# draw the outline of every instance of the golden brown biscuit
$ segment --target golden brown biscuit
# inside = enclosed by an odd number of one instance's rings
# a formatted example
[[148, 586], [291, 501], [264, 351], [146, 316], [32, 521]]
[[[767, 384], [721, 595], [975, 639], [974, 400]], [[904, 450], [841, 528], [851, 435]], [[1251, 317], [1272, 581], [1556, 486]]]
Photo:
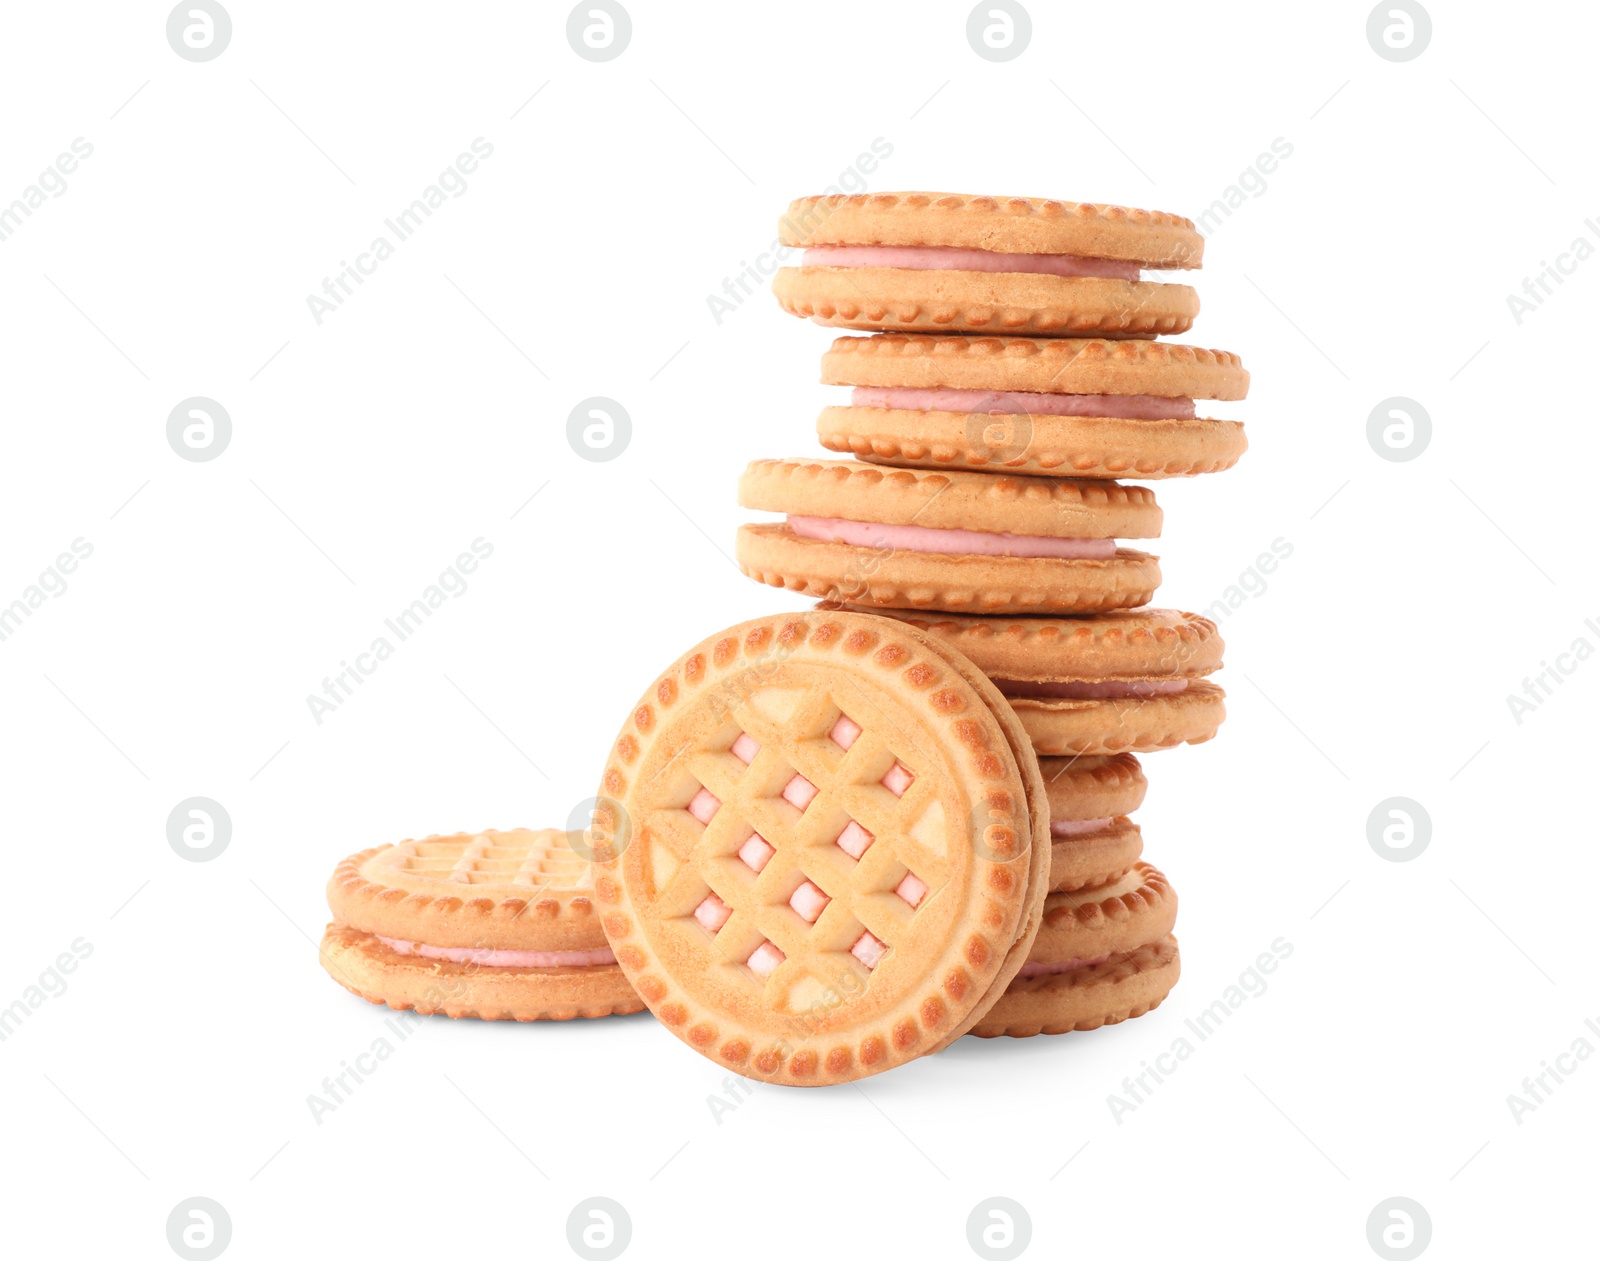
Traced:
[[1188, 218], [1171, 213], [1072, 201], [922, 192], [812, 195], [794, 200], [779, 223], [781, 244], [792, 247], [839, 245], [934, 246], [1126, 260], [1153, 268], [1198, 268], [1202, 264], [1204, 240]]
[[1065, 965], [1127, 953], [1173, 932], [1179, 900], [1164, 875], [1148, 863], [1140, 862], [1107, 884], [1075, 891], [1051, 893], [1046, 899], [1042, 922], [1028, 959], [1030, 965]]
[[861, 330], [985, 332], [1116, 338], [1151, 338], [1188, 332], [1199, 309], [1198, 296], [1190, 286], [1113, 279], [967, 271], [933, 271], [883, 267], [803, 266], [778, 269], [772, 286], [783, 310], [823, 325]]
[[1155, 537], [1162, 517], [1149, 489], [1113, 483], [884, 469], [848, 461], [769, 460], [753, 462], [739, 482], [742, 506], [789, 514], [784, 524], [741, 527], [736, 548], [741, 569], [756, 580], [832, 600], [853, 600], [876, 606], [943, 609], [1054, 612], [1123, 608], [1145, 602], [1161, 579], [1156, 559], [1141, 551], [1116, 547], [1115, 537]]
[[1000, 331], [1139, 337], [1186, 331], [1198, 310], [1198, 297], [1190, 287], [1141, 281], [1140, 268], [1198, 268], [1204, 243], [1189, 220], [1167, 213], [1054, 200], [911, 192], [809, 197], [792, 202], [779, 227], [783, 245], [806, 248], [799, 267], [779, 270], [773, 289], [784, 309], [824, 324], [869, 329]]
[[905, 467], [966, 469], [1091, 478], [1188, 476], [1232, 467], [1247, 447], [1241, 423], [1195, 417], [1195, 399], [1242, 399], [1248, 389], [1248, 375], [1236, 354], [1157, 342], [1007, 337], [886, 335], [837, 339], [823, 358], [823, 383], [855, 387], [851, 405], [824, 408], [816, 427], [824, 447], [864, 460]]
[[978, 1037], [1020, 1037], [1090, 1030], [1146, 1014], [1158, 1006], [1179, 980], [1180, 962], [1176, 939], [1170, 935], [1161, 941], [1088, 967], [1064, 973], [1019, 978], [969, 1032]]
[[637, 1012], [644, 1006], [617, 968], [594, 908], [591, 867], [562, 830], [514, 830], [430, 837], [362, 851], [340, 862], [326, 889], [333, 915], [320, 948], [323, 967], [342, 985], [370, 1001], [421, 1013], [528, 1021]]
[[617, 738], [602, 781], [590, 846], [600, 859], [594, 884], [603, 926], [624, 971], [661, 1021], [683, 1041], [732, 1072], [784, 1084], [817, 1085], [860, 1079], [938, 1049], [966, 1030], [1024, 964], [1038, 926], [1048, 879], [1048, 805], [1025, 735], [1003, 699], [974, 667], [901, 623], [853, 613], [822, 611], [750, 621], [713, 636], [679, 659], [642, 698]]
[[1224, 691], [1203, 677], [1221, 666], [1224, 645], [1214, 623], [1199, 615], [1163, 609], [1133, 608], [1068, 618], [967, 616], [884, 610], [950, 644], [991, 677], [1012, 702], [1042, 757], [1149, 751], [1212, 739], [1225, 716]]

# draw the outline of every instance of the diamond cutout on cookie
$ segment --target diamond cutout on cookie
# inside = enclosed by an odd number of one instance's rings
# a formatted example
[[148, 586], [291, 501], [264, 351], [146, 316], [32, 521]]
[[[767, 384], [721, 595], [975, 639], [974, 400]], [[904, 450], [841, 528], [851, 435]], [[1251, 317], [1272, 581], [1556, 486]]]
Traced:
[[927, 884], [913, 874], [908, 872], [895, 889], [895, 893], [913, 908], [917, 907], [925, 896], [928, 890]]
[[781, 796], [799, 810], [803, 812], [820, 791], [803, 776], [798, 773], [792, 777], [783, 790]]
[[897, 797], [901, 797], [914, 780], [912, 773], [897, 760], [885, 774], [879, 783]]
[[835, 843], [853, 859], [859, 861], [874, 840], [874, 836], [855, 821], [851, 820], [836, 838]]
[[720, 807], [720, 801], [703, 787], [688, 802], [686, 808], [691, 815], [703, 824], [709, 824], [712, 818], [717, 812]]
[[732, 914], [732, 909], [713, 892], [702, 900], [695, 909], [694, 917], [707, 931], [714, 935], [719, 932]]
[[762, 747], [747, 733], [741, 733], [731, 746], [730, 751], [734, 756], [748, 766]]
[[842, 713], [829, 732], [829, 738], [842, 749], [848, 750], [862, 733], [862, 728]]
[[831, 899], [816, 885], [808, 879], [798, 887], [789, 899], [789, 906], [808, 924], [815, 923]]
[[786, 959], [785, 954], [770, 941], [763, 941], [746, 960], [747, 966], [760, 977], [767, 977]]
[[764, 868], [775, 852], [774, 847], [758, 834], [752, 834], [738, 850], [738, 856], [753, 872], [760, 873]]
[[874, 969], [887, 953], [887, 946], [869, 931], [864, 931], [851, 948], [850, 953], [869, 970]]

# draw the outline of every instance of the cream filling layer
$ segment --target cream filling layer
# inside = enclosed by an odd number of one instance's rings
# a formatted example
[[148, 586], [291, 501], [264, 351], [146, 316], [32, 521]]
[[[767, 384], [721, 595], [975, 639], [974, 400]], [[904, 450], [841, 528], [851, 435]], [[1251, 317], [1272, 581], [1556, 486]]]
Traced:
[[1132, 699], [1176, 694], [1185, 691], [1190, 681], [1186, 678], [1155, 680], [1130, 680], [1101, 682], [1079, 681], [1030, 681], [995, 678], [994, 682], [1004, 696], [1022, 699]]
[[1075, 959], [1062, 963], [1044, 963], [1026, 962], [1016, 975], [1021, 979], [1046, 975], [1055, 975], [1082, 970], [1106, 962], [1111, 956], [1107, 954], [1095, 958], [1083, 959]]
[[942, 554], [1069, 559], [1113, 559], [1117, 553], [1115, 539], [1058, 538], [852, 521], [841, 519], [791, 515], [786, 518], [789, 529], [798, 536], [821, 541], [839, 542], [868, 548]]
[[1050, 829], [1052, 837], [1080, 837], [1093, 834], [1108, 829], [1115, 820], [1110, 817], [1081, 820], [1052, 820]]
[[1010, 253], [955, 247], [917, 247], [831, 245], [807, 248], [802, 255], [801, 266], [896, 268], [918, 270], [955, 270], [997, 273], [1024, 273], [1074, 277], [1095, 277], [1135, 281], [1140, 280], [1140, 265], [1135, 262], [1053, 254]]
[[471, 963], [486, 967], [528, 968], [594, 967], [614, 964], [617, 960], [609, 947], [574, 951], [538, 951], [459, 947], [442, 947], [375, 935], [384, 945], [397, 953], [437, 959], [457, 963]]
[[900, 410], [990, 414], [1020, 414], [1132, 419], [1192, 419], [1195, 415], [1194, 399], [1162, 396], [1051, 393], [945, 388], [881, 387], [853, 387], [852, 406]]

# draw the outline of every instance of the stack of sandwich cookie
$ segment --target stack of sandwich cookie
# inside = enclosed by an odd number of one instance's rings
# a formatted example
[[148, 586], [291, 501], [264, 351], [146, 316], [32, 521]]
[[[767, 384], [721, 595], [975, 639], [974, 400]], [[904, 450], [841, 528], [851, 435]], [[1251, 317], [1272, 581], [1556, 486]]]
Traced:
[[369, 1001], [420, 1013], [498, 1020], [560, 1020], [637, 1012], [645, 1006], [619, 969], [602, 930], [594, 902], [592, 868], [581, 847], [581, 835], [558, 830], [515, 830], [428, 837], [366, 850], [341, 861], [326, 887], [333, 918], [319, 948], [323, 966], [339, 983]]
[[1057, 200], [912, 192], [806, 197], [792, 203], [779, 225], [781, 244], [805, 250], [798, 267], [779, 270], [772, 288], [784, 310], [829, 325], [867, 329], [980, 332], [1034, 332], [1052, 335], [1143, 338], [1186, 332], [1198, 311], [1198, 297], [1189, 286], [1143, 281], [1141, 271], [1199, 268], [1205, 242], [1189, 219], [1161, 212]]

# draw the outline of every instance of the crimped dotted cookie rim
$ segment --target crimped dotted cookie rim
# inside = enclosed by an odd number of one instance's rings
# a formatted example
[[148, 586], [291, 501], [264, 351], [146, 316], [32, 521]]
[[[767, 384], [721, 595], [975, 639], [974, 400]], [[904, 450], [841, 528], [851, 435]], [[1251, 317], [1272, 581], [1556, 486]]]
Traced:
[[1154, 752], [1184, 744], [1202, 744], [1215, 737], [1226, 717], [1225, 692], [1220, 686], [1203, 679], [1194, 681], [1181, 692], [1147, 697], [1074, 700], [1010, 698], [1011, 705], [1028, 730], [1039, 757], [1065, 757], [1093, 754]]
[[1246, 397], [1250, 378], [1236, 352], [1153, 340], [898, 332], [837, 337], [821, 358], [823, 385], [897, 388], [965, 388], [1047, 393], [1135, 394], [1238, 402]]
[[1189, 332], [1200, 310], [1197, 291], [1183, 284], [1008, 272], [934, 271], [878, 267], [781, 267], [771, 288], [782, 310], [822, 325], [863, 331], [1013, 333], [1080, 338], [1146, 339]]
[[[903, 468], [1050, 477], [1108, 479], [1190, 477], [1234, 468], [1249, 447], [1242, 422], [1195, 417], [1134, 420], [1120, 418], [982, 413], [986, 417], [1003, 416], [1009, 433], [1028, 433], [1022, 452], [1013, 451], [1020, 441], [1011, 439], [994, 451], [974, 442], [971, 431], [974, 413], [830, 406], [820, 411], [815, 427], [822, 447], [861, 461]], [[915, 430], [915, 437], [893, 431], [896, 425]]]
[[[689, 706], [716, 683], [765, 661], [773, 650], [788, 649], [791, 659], [809, 651], [820, 664], [840, 659], [904, 699], [921, 714], [942, 749], [968, 748], [972, 798], [978, 801], [981, 782], [1004, 784], [1012, 803], [1007, 828], [1017, 851], [1006, 863], [969, 849], [972, 895], [961, 918], [966, 940], [952, 943], [926, 969], [923, 993], [903, 999], [864, 1026], [836, 1035], [838, 1046], [816, 1048], [809, 1037], [786, 1038], [747, 1029], [731, 1014], [712, 1008], [672, 978], [649, 937], [639, 930], [637, 909], [623, 868], [630, 850], [597, 864], [595, 885], [603, 925], [624, 973], [660, 1020], [682, 1041], [723, 1066], [755, 1079], [799, 1085], [832, 1084], [883, 1072], [937, 1048], [969, 1015], [1010, 956], [1034, 889], [1016, 887], [1016, 873], [1038, 859], [1027, 847], [1036, 845], [1024, 772], [1012, 754], [999, 718], [967, 680], [912, 630], [865, 614], [813, 613], [756, 618], [709, 637], [667, 669], [632, 712], [612, 748], [601, 784], [602, 799], [626, 804], [654, 743], [673, 728], [669, 715], [681, 704]], [[998, 924], [979, 923], [979, 902], [1003, 894]]]
[[908, 190], [871, 193], [810, 194], [791, 201], [778, 225], [781, 244], [792, 247], [832, 244], [951, 244], [969, 248], [989, 248], [1006, 243], [1022, 247], [1017, 252], [1059, 253], [1118, 258], [1156, 268], [1196, 269], [1202, 265], [1204, 240], [1190, 219], [1171, 212], [1063, 199]]

